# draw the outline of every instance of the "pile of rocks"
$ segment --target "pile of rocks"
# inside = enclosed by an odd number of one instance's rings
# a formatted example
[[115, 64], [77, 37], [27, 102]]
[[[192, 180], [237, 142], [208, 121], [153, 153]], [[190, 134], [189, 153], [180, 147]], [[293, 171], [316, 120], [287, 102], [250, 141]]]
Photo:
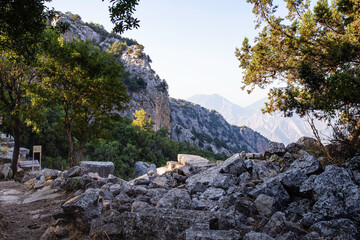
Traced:
[[292, 143], [286, 147], [282, 144], [272, 143], [268, 154], [236, 154], [225, 161], [215, 164], [201, 157], [190, 155], [178, 155], [178, 162], [169, 162], [161, 175], [154, 171], [128, 182], [110, 175], [105, 178], [93, 173], [82, 167], [75, 167], [63, 172], [51, 172], [45, 169], [33, 184], [39, 186], [39, 181], [50, 184], [52, 188], [74, 191], [74, 195], [61, 205], [61, 209], [53, 213], [55, 221], [43, 235], [43, 239], [65, 239], [70, 237], [88, 239], [229, 239], [360, 239], [360, 155], [347, 160], [346, 168], [333, 165], [322, 167], [317, 158], [302, 150], [300, 144]]

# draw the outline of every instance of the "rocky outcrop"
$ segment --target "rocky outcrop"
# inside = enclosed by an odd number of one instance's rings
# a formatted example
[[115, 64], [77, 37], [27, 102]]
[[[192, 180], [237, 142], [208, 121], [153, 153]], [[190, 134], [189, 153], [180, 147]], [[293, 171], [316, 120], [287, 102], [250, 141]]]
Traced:
[[215, 153], [220, 153], [228, 155], [243, 151], [250, 152], [265, 152], [268, 148], [269, 141], [258, 133], [246, 127], [239, 127], [231, 125], [218, 113], [214, 110], [210, 110], [183, 100], [170, 99], [171, 115], [171, 138], [177, 141], [183, 141], [198, 145], [200, 148], [213, 151]]
[[[214, 164], [203, 158], [192, 155], [179, 155], [177, 163], [173, 162], [167, 165], [167, 171], [160, 175], [153, 171], [129, 182], [124, 181], [115, 177], [103, 178], [87, 172], [79, 166], [57, 175], [50, 185], [56, 189], [67, 189], [69, 180], [78, 179], [79, 184], [68, 190], [76, 193], [63, 204], [59, 210], [53, 213], [54, 223], [43, 236], [43, 239], [63, 239], [56, 235], [54, 230], [74, 229], [78, 237], [97, 239], [107, 238], [116, 239], [232, 239], [360, 239], [360, 187], [354, 180], [353, 176], [358, 166], [353, 160], [349, 160], [351, 167], [345, 168], [333, 165], [317, 168], [319, 161], [308, 153], [300, 149], [296, 151], [292, 148], [284, 148], [293, 150], [290, 154], [287, 150], [284, 155], [293, 154], [294, 162], [274, 161], [272, 156], [249, 154], [236, 154], [222, 163]], [[67, 237], [71, 237], [72, 232], [68, 231]], [[272, 170], [266, 170], [270, 165]]]
[[[154, 131], [164, 127], [169, 128], [170, 124], [170, 114], [168, 88], [166, 81], [161, 79], [150, 66], [151, 61], [149, 56], [143, 52], [143, 47], [133, 41], [125, 46], [123, 50], [115, 56], [124, 64], [126, 70], [131, 74], [124, 83], [128, 86], [128, 93], [131, 98], [127, 109], [121, 114], [132, 119], [134, 118], [133, 114], [135, 110], [144, 109], [155, 124], [154, 125]], [[65, 14], [60, 13], [52, 22], [53, 27], [62, 23], [68, 24], [69, 28], [63, 35], [64, 39], [69, 41], [77, 38], [83, 41], [89, 40], [95, 43], [104, 51], [116, 42], [124, 43], [127, 40], [117, 35], [108, 33], [103, 27], [95, 24], [88, 24], [83, 22], [80, 16], [69, 12]]]

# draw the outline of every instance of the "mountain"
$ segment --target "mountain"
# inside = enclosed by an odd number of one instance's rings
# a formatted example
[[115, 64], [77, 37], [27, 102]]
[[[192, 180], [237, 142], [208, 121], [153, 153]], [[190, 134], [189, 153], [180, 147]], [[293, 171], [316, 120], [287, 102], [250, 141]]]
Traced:
[[265, 152], [268, 148], [269, 140], [258, 133], [247, 127], [240, 127], [231, 125], [225, 120], [223, 116], [214, 110], [210, 110], [187, 101], [178, 99], [170, 99], [171, 119], [171, 139], [178, 141], [185, 141], [197, 145], [201, 148], [218, 153], [229, 155], [243, 151], [250, 152]]
[[131, 74], [124, 82], [127, 87], [128, 94], [130, 95], [130, 100], [127, 110], [119, 114], [134, 119], [134, 110], [144, 109], [154, 122], [154, 131], [164, 127], [169, 129], [170, 125], [170, 113], [168, 87], [166, 81], [161, 79], [150, 66], [151, 61], [150, 57], [143, 52], [144, 47], [132, 39], [124, 38], [118, 35], [109, 33], [99, 24], [89, 23], [84, 23], [79, 15], [68, 12], [66, 14], [58, 13], [56, 17], [51, 23], [54, 27], [60, 24], [65, 24], [69, 26], [67, 30], [63, 35], [64, 40], [70, 41], [77, 38], [83, 41], [89, 40], [105, 51], [111, 49], [115, 49], [111, 53], [124, 64], [126, 70]]
[[[297, 115], [290, 118], [282, 117], [279, 113], [271, 115], [262, 113], [260, 109], [264, 107], [264, 102], [266, 102], [266, 98], [260, 100], [244, 108], [232, 103], [223, 97], [217, 94], [209, 95], [202, 95], [198, 94], [188, 98], [188, 101], [195, 103], [210, 109], [214, 109], [224, 116], [224, 117], [229, 123], [240, 126], [244, 125], [257, 131], [270, 140], [287, 144], [291, 142], [294, 142], [299, 138], [303, 136], [314, 136], [308, 123]], [[319, 131], [324, 134], [328, 134], [329, 132], [326, 127], [326, 124], [322, 122], [316, 121], [316, 125]]]
[[[128, 107], [121, 115], [134, 119], [134, 110], [144, 109], [151, 118], [154, 123], [154, 130], [158, 130], [161, 128], [167, 128], [170, 130], [172, 139], [180, 141], [186, 141], [199, 146], [204, 149], [211, 150], [215, 153], [222, 153], [228, 155], [244, 150], [248, 152], [263, 152], [267, 150], [268, 140], [259, 134], [246, 127], [240, 127], [232, 126], [218, 113], [192, 104], [183, 100], [169, 100], [168, 87], [166, 81], [161, 79], [150, 66], [151, 58], [143, 52], [144, 47], [132, 39], [125, 38], [118, 35], [109, 33], [100, 25], [92, 23], [84, 23], [79, 15], [68, 12], [58, 14], [51, 24], [54, 26], [61, 24], [69, 25], [67, 31], [63, 34], [63, 38], [68, 41], [75, 39], [79, 39], [83, 41], [89, 40], [101, 49], [110, 53], [124, 64], [125, 68], [131, 75], [124, 80], [124, 83], [127, 87], [127, 91], [130, 96], [130, 101]], [[228, 110], [235, 113], [238, 109], [229, 102], [227, 106], [235, 108]]]

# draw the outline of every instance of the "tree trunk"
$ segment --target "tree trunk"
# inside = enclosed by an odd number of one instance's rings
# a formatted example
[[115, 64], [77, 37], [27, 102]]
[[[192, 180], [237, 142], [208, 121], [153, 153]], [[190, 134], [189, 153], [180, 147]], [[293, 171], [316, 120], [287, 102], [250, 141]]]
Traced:
[[68, 161], [69, 167], [73, 167], [74, 166], [73, 159], [73, 154], [74, 150], [72, 136], [71, 132], [72, 130], [71, 124], [67, 124], [66, 130], [67, 134], [68, 146]]
[[12, 159], [11, 164], [11, 168], [13, 172], [13, 178], [14, 178], [17, 172], [18, 159], [20, 150], [20, 121], [17, 116], [14, 119], [14, 133], [13, 131], [14, 137], [14, 147]]

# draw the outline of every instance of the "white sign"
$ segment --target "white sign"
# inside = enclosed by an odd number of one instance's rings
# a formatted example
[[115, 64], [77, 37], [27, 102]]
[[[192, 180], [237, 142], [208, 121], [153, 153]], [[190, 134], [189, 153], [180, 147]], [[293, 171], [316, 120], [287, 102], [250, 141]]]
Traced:
[[36, 145], [38, 146], [33, 146], [33, 152], [36, 153], [41, 153], [42, 147], [41, 145]]
[[42, 146], [40, 145], [34, 145], [33, 148], [33, 165], [32, 169], [34, 172], [34, 157], [35, 153], [39, 153], [40, 155], [39, 163], [40, 165], [40, 171], [41, 169], [41, 156]]

